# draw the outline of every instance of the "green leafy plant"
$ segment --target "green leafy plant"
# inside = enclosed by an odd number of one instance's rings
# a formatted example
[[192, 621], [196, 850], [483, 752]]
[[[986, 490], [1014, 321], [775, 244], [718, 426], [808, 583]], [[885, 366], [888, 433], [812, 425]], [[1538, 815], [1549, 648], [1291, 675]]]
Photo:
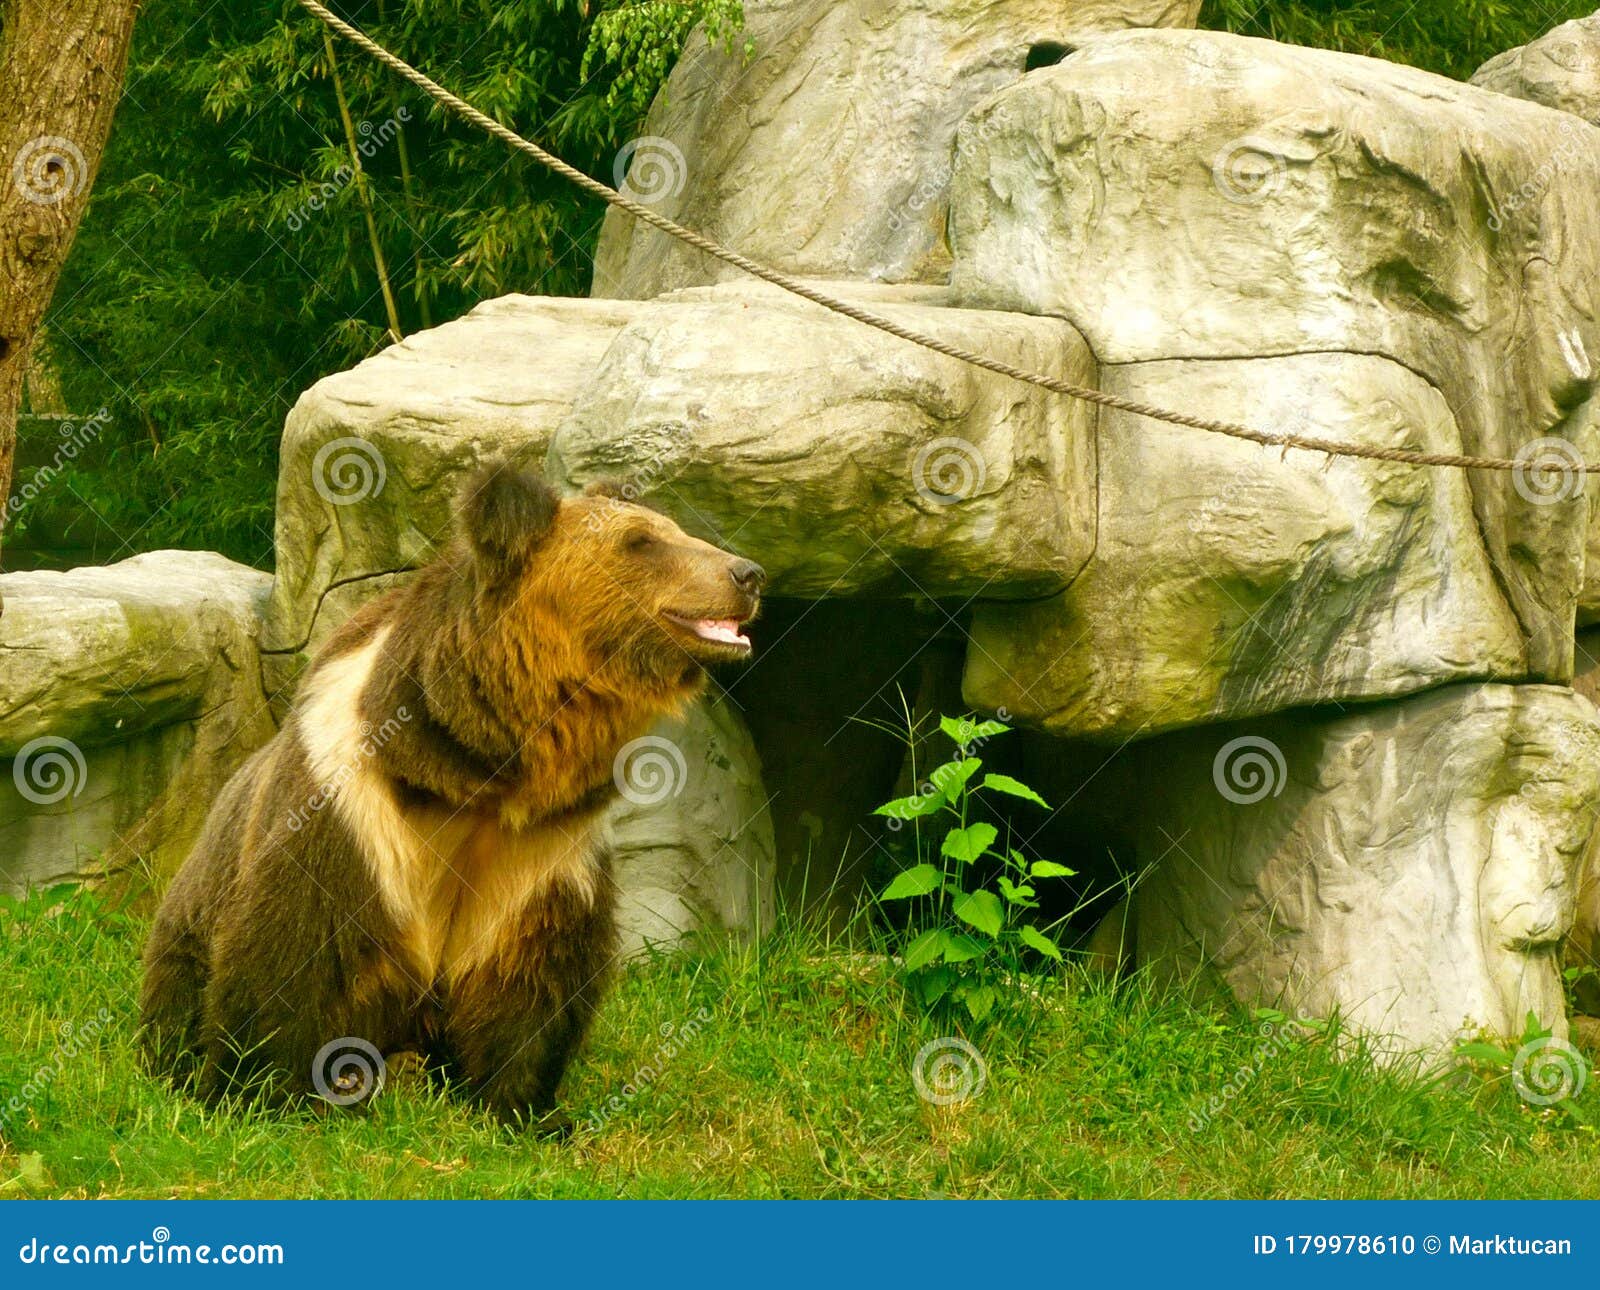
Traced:
[[946, 717], [940, 719], [940, 728], [956, 745], [957, 755], [934, 769], [918, 794], [893, 800], [877, 808], [875, 814], [917, 827], [917, 862], [897, 875], [877, 896], [881, 902], [927, 900], [932, 906], [932, 923], [905, 947], [902, 959], [909, 989], [929, 1009], [947, 1002], [965, 1010], [975, 1022], [991, 1013], [1005, 988], [1021, 984], [1031, 954], [1060, 963], [1064, 954], [1049, 928], [1034, 921], [1040, 906], [1036, 883], [1073, 876], [1075, 871], [1051, 860], [1029, 860], [1013, 847], [1000, 846], [1000, 829], [977, 816], [977, 803], [986, 796], [1017, 799], [1048, 809], [1042, 796], [1008, 774], [986, 773], [975, 749], [983, 742], [1010, 730], [1002, 721]]
[[[596, 76], [598, 69], [611, 64], [617, 71], [604, 99], [607, 107], [629, 111], [642, 118], [695, 24], [703, 24], [707, 40], [731, 53], [744, 23], [743, 0], [623, 0], [596, 12], [580, 71], [586, 80]], [[753, 43], [745, 41], [744, 54], [753, 53]]]
[[1489, 1038], [1458, 1042], [1454, 1050], [1456, 1056], [1474, 1064], [1508, 1071], [1512, 1069], [1517, 1051], [1530, 1044], [1549, 1039], [1553, 1033], [1552, 1029], [1541, 1022], [1535, 1013], [1530, 1011], [1527, 1015], [1523, 1034], [1514, 1046]]
[[[1553, 1040], [1553, 1030], [1530, 1011], [1527, 1015], [1523, 1033], [1514, 1045], [1490, 1038], [1458, 1042], [1453, 1054], [1470, 1065], [1490, 1086], [1510, 1080], [1518, 1093], [1537, 1108], [1557, 1111], [1574, 1127], [1594, 1131], [1593, 1115], [1579, 1104], [1577, 1096], [1587, 1082], [1586, 1076], [1571, 1075], [1573, 1087], [1567, 1088], [1558, 1083], [1552, 1091], [1544, 1088], [1537, 1073], [1529, 1075], [1523, 1064], [1534, 1062], [1539, 1051], [1554, 1043], [1557, 1061], [1565, 1061], [1565, 1073], [1569, 1074], [1590, 1064], [1573, 1046]], [[1530, 1097], [1530, 1087], [1541, 1093], [1549, 1092], [1550, 1096]]]

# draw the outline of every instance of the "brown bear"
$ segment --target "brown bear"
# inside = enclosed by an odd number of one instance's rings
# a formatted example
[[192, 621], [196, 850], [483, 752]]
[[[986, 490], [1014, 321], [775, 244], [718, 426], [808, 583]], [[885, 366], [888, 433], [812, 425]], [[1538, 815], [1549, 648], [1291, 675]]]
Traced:
[[142, 1038], [153, 1067], [210, 1098], [233, 1090], [276, 1099], [315, 1091], [339, 1105], [361, 1099], [381, 1074], [338, 1051], [352, 1047], [372, 1055], [409, 1049], [504, 1120], [562, 1129], [554, 1101], [565, 1067], [587, 1029], [614, 950], [614, 886], [596, 823], [617, 789], [613, 761], [621, 747], [701, 691], [707, 664], [749, 656], [741, 626], [755, 615], [765, 578], [760, 566], [687, 535], [669, 519], [602, 485], [564, 500], [533, 474], [493, 465], [475, 474], [461, 495], [459, 537], [408, 584], [369, 604], [341, 627], [310, 664], [282, 730], [230, 779], [160, 907], [144, 956]]

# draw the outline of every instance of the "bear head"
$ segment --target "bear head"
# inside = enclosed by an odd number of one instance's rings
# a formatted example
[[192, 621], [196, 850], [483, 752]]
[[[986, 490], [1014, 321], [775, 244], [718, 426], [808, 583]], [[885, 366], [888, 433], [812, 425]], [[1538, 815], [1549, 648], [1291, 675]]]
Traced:
[[528, 629], [528, 639], [547, 655], [558, 641], [568, 656], [564, 673], [600, 677], [621, 672], [675, 686], [694, 684], [708, 664], [748, 658], [752, 645], [742, 629], [757, 613], [766, 575], [759, 564], [687, 534], [668, 516], [629, 499], [626, 488], [608, 482], [592, 485], [579, 495], [562, 498], [537, 474], [505, 465], [489, 465], [468, 481], [461, 500], [461, 529], [479, 599]]

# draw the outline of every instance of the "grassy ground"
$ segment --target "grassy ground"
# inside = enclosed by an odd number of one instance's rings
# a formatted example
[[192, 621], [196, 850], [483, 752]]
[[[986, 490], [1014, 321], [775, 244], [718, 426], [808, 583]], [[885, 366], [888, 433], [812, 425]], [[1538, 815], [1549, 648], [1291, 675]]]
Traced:
[[[0, 1194], [168, 1197], [921, 1197], [1567, 1197], [1600, 1195], [1600, 1142], [1570, 1114], [1526, 1107], [1502, 1078], [1429, 1084], [1336, 1058], [1325, 1040], [1263, 1033], [1261, 1020], [1197, 1006], [1162, 990], [1071, 975], [1039, 1007], [975, 1038], [986, 1078], [968, 1100], [944, 1107], [919, 1097], [911, 1074], [917, 1051], [943, 1032], [908, 1009], [877, 958], [829, 952], [799, 933], [769, 938], [760, 953], [724, 951], [637, 964], [616, 985], [590, 1049], [568, 1078], [568, 1106], [577, 1119], [610, 1107], [606, 1123], [558, 1146], [517, 1136], [431, 1092], [421, 1078], [400, 1070], [367, 1114], [211, 1112], [143, 1076], [130, 1045], [142, 920], [80, 895], [52, 908], [0, 909]], [[1600, 1081], [1591, 1081], [1578, 1114], [1600, 1123]], [[924, 1083], [946, 1088], [931, 1067]]]

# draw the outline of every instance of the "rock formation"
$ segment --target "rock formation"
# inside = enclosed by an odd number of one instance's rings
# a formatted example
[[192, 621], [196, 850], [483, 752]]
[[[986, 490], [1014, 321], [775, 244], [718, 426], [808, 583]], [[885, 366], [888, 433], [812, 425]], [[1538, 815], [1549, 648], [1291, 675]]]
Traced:
[[11, 573], [0, 577], [0, 756], [10, 759], [10, 775], [0, 776], [0, 885], [13, 889], [141, 858], [169, 869], [182, 859], [217, 790], [249, 753], [272, 736], [273, 726], [261, 682], [258, 640], [270, 578], [211, 553], [158, 550], [113, 564], [64, 572]]

